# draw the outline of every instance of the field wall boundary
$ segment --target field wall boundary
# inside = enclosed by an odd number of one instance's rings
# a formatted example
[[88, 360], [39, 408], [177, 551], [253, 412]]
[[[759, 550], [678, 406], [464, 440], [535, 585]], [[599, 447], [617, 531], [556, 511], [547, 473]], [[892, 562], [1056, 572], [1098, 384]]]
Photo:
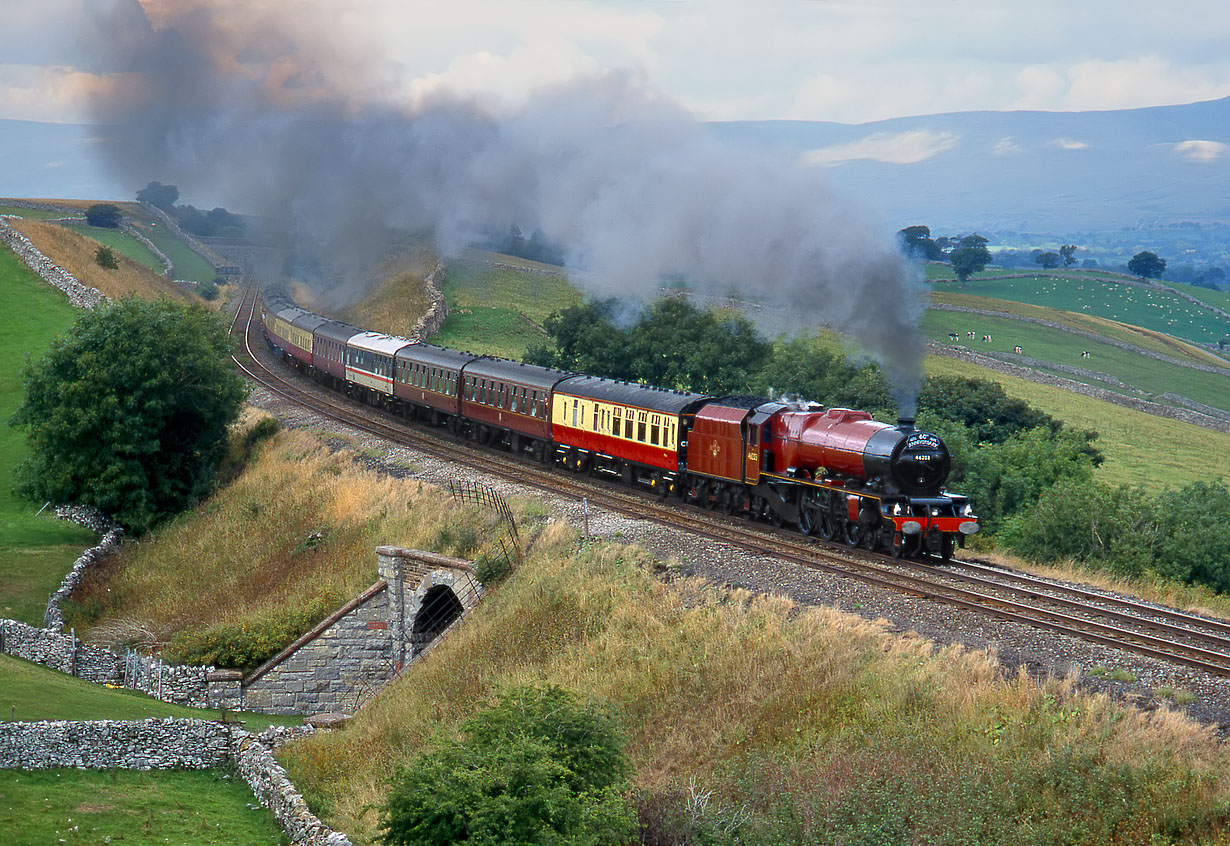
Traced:
[[256, 735], [234, 724], [196, 719], [163, 718], [139, 720], [0, 722], [0, 769], [40, 770], [57, 768], [158, 770], [175, 769], [212, 769], [232, 763], [259, 803], [268, 809], [295, 846], [350, 846], [349, 837], [326, 826], [311, 810], [272, 752], [279, 744], [314, 733], [314, 728], [275, 726]]

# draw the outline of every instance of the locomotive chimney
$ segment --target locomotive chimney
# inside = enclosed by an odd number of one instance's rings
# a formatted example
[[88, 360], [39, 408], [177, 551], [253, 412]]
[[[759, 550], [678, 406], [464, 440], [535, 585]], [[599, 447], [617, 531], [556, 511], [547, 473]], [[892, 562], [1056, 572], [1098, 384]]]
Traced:
[[903, 431], [914, 431], [916, 418], [912, 417], [899, 416], [897, 423], [897, 427]]

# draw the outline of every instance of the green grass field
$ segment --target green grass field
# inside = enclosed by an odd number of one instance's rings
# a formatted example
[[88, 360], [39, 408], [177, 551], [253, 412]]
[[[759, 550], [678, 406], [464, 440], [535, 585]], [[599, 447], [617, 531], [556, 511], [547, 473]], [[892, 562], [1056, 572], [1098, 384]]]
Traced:
[[928, 374], [976, 376], [1000, 383], [1009, 395], [1021, 398], [1079, 430], [1097, 430], [1102, 437], [1095, 443], [1107, 458], [1098, 475], [1108, 483], [1138, 486], [1155, 491], [1168, 487], [1178, 488], [1200, 479], [1230, 479], [1230, 435], [1089, 398], [1072, 392], [970, 365], [954, 359], [929, 355], [925, 365]]
[[[1109, 281], [1102, 277], [1076, 274], [1058, 275], [1041, 273], [1021, 278], [1005, 279], [982, 279], [975, 275], [965, 287], [954, 281], [933, 280], [934, 291], [967, 294], [1044, 306], [1056, 309], [1086, 313], [1164, 333], [1196, 343], [1215, 343], [1230, 336], [1230, 322], [1194, 304], [1167, 292]], [[982, 275], [995, 275], [991, 270]]]
[[[0, 424], [0, 615], [40, 625], [47, 597], [55, 589], [83, 547], [93, 544], [95, 535], [74, 525], [34, 516], [40, 505], [17, 499], [11, 491], [14, 469], [27, 453], [24, 431]], [[27, 353], [36, 358], [44, 352], [55, 335], [67, 331], [77, 315], [64, 296], [41, 281], [7, 248], [0, 247], [0, 298], [6, 305], [4, 331], [0, 333], [0, 420], [6, 424], [24, 396], [19, 371]]]
[[476, 253], [450, 264], [442, 288], [451, 312], [441, 330], [431, 339], [435, 343], [515, 359], [521, 358], [529, 347], [549, 340], [538, 327], [551, 313], [582, 302], [582, 295], [562, 277], [490, 265], [486, 259], [531, 267], [532, 263], [493, 254]]
[[[961, 293], [935, 292], [932, 297], [932, 303], [982, 310], [1050, 321], [1072, 330], [1092, 333], [1101, 337], [1128, 343], [1150, 351], [1198, 364], [1225, 366], [1225, 360], [1202, 348], [1161, 333], [1117, 322], [1083, 312], [1075, 312], [1017, 302]], [[965, 320], [966, 318], [954, 313], [953, 320]], [[956, 330], [955, 324], [944, 333]], [[967, 319], [977, 320], [976, 316]]]
[[42, 220], [66, 217], [71, 213], [47, 209], [31, 209], [20, 207], [0, 204], [0, 215], [10, 215], [37, 220]]
[[[172, 717], [216, 720], [222, 716], [217, 710], [191, 708], [161, 701], [135, 691], [103, 687], [8, 655], [0, 655], [0, 719], [26, 721], [55, 720], [96, 720], [103, 719], [132, 720]], [[228, 715], [228, 719], [241, 720], [250, 730], [259, 731], [271, 725], [298, 725], [303, 721], [297, 717], [245, 713]]]
[[109, 247], [138, 263], [159, 273], [164, 269], [161, 262], [145, 245], [129, 234], [119, 229], [112, 229], [88, 226], [72, 226], [73, 230], [101, 244]]
[[257, 805], [247, 784], [230, 770], [185, 770], [146, 772], [123, 770], [95, 771], [61, 770], [24, 771], [0, 770], [0, 840], [7, 846], [43, 846], [47, 844], [122, 844], [128, 846], [272, 846], [287, 842], [270, 813]]
[[[1021, 346], [1025, 355], [1048, 362], [1064, 364], [1110, 375], [1128, 385], [1143, 391], [1148, 399], [1154, 399], [1164, 392], [1175, 393], [1203, 403], [1230, 411], [1230, 377], [1201, 371], [1158, 360], [1105, 343], [1101, 343], [1057, 329], [1018, 320], [931, 310], [925, 314], [922, 325], [926, 335], [935, 341], [948, 342], [948, 333], [953, 330], [962, 336], [958, 343], [976, 352], [1012, 352], [1015, 346]], [[1091, 378], [1055, 371], [1058, 375], [1125, 393], [1131, 393], [1112, 384]], [[992, 337], [991, 343], [979, 340], [985, 333]], [[965, 338], [966, 331], [976, 331], [976, 338]], [[1082, 351], [1090, 351], [1088, 360], [1081, 357]]]
[[149, 224], [138, 222], [136, 227], [173, 261], [175, 269], [174, 278], [198, 282], [212, 282], [217, 275], [212, 266], [205, 259], [167, 231], [161, 223]]

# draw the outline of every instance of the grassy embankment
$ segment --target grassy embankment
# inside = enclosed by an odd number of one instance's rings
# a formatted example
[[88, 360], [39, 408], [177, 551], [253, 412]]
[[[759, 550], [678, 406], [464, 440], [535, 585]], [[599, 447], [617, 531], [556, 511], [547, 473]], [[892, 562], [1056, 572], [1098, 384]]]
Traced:
[[426, 248], [410, 249], [388, 260], [376, 269], [375, 276], [382, 281], [372, 292], [358, 303], [337, 312], [337, 318], [364, 328], [406, 338], [431, 305], [423, 289], [423, 281], [435, 265], [436, 258]]
[[[38, 249], [84, 284], [95, 288], [108, 297], [119, 298], [129, 294], [151, 299], [163, 295], [178, 301], [199, 301], [149, 267], [123, 255], [118, 256], [119, 269], [111, 270], [100, 267], [94, 259], [98, 244], [73, 228], [27, 220], [12, 222]], [[133, 244], [145, 250], [139, 243], [127, 236], [123, 236]], [[145, 251], [152, 261], [153, 256]]]
[[69, 619], [89, 641], [168, 641], [167, 660], [253, 668], [375, 580], [375, 546], [393, 544], [465, 556], [474, 556], [496, 524], [467, 508], [441, 507], [441, 492], [416, 482], [400, 481], [361, 467], [362, 454], [329, 451], [308, 432], [286, 432], [257, 447], [251, 463], [235, 481], [195, 509], [141, 539], [141, 544], [128, 543], [87, 581], [74, 597]]
[[[530, 347], [547, 342], [548, 338], [540, 328], [542, 323], [551, 313], [581, 302], [583, 297], [556, 268], [506, 256], [475, 251], [450, 263], [442, 289], [451, 311], [441, 330], [431, 341], [442, 345], [516, 359], [521, 358]], [[496, 267], [490, 262], [499, 262], [512, 267]]]
[[576, 535], [558, 523], [540, 537], [527, 564], [425, 662], [413, 668], [340, 733], [318, 736], [284, 753], [296, 780], [333, 826], [368, 844], [376, 834], [372, 805], [383, 801], [386, 778], [439, 731], [448, 732], [504, 685], [556, 683], [613, 704], [628, 732], [638, 791], [679, 804], [690, 783], [714, 793], [708, 813], [714, 824], [744, 808], [753, 816], [743, 843], [890, 842], [1147, 842], [1153, 833], [1182, 842], [1227, 842], [1228, 754], [1209, 732], [1164, 709], [1150, 714], [1075, 692], [1062, 683], [1000, 677], [992, 657], [887, 634], [884, 626], [826, 609], [800, 608], [783, 599], [654, 579], [643, 552], [600, 542], [578, 550]]
[[137, 229], [159, 248], [174, 264], [174, 278], [202, 283], [212, 282], [217, 275], [212, 265], [185, 243], [176, 237], [160, 222], [151, 219], [142, 208], [139, 217], [133, 218]]
[[[161, 701], [135, 691], [107, 688], [10, 656], [0, 655], [0, 719], [26, 721], [53, 720], [134, 720], [171, 717], [217, 720], [222, 716], [220, 711], [187, 707]], [[271, 725], [293, 725], [302, 722], [298, 717], [246, 713], [232, 714], [226, 718], [242, 721], [249, 730], [259, 731]]]
[[[53, 592], [80, 552], [94, 542], [95, 535], [78, 527], [36, 515], [38, 505], [16, 498], [12, 492], [14, 469], [27, 454], [25, 432], [0, 424], [0, 615], [41, 626], [47, 597]], [[62, 294], [42, 282], [8, 249], [0, 246], [0, 300], [5, 303], [4, 331], [0, 333], [0, 423], [6, 424], [24, 397], [19, 372], [27, 353], [34, 359], [42, 355], [55, 335], [65, 332], [75, 319], [75, 312]]]

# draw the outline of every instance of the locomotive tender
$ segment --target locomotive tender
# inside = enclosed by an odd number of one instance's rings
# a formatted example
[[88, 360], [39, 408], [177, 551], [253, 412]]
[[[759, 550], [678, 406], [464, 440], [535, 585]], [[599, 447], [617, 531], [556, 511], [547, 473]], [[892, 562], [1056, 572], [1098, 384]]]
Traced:
[[729, 514], [796, 526], [802, 533], [910, 558], [932, 553], [946, 559], [979, 527], [967, 498], [942, 491], [950, 469], [950, 453], [937, 435], [915, 430], [912, 419], [901, 419], [896, 426], [872, 420], [867, 412], [742, 396], [716, 397], [621, 382], [460, 351], [360, 329], [298, 308], [280, 288], [262, 291], [261, 312], [265, 338], [278, 356], [313, 378], [366, 403], [498, 449], [683, 500]]

